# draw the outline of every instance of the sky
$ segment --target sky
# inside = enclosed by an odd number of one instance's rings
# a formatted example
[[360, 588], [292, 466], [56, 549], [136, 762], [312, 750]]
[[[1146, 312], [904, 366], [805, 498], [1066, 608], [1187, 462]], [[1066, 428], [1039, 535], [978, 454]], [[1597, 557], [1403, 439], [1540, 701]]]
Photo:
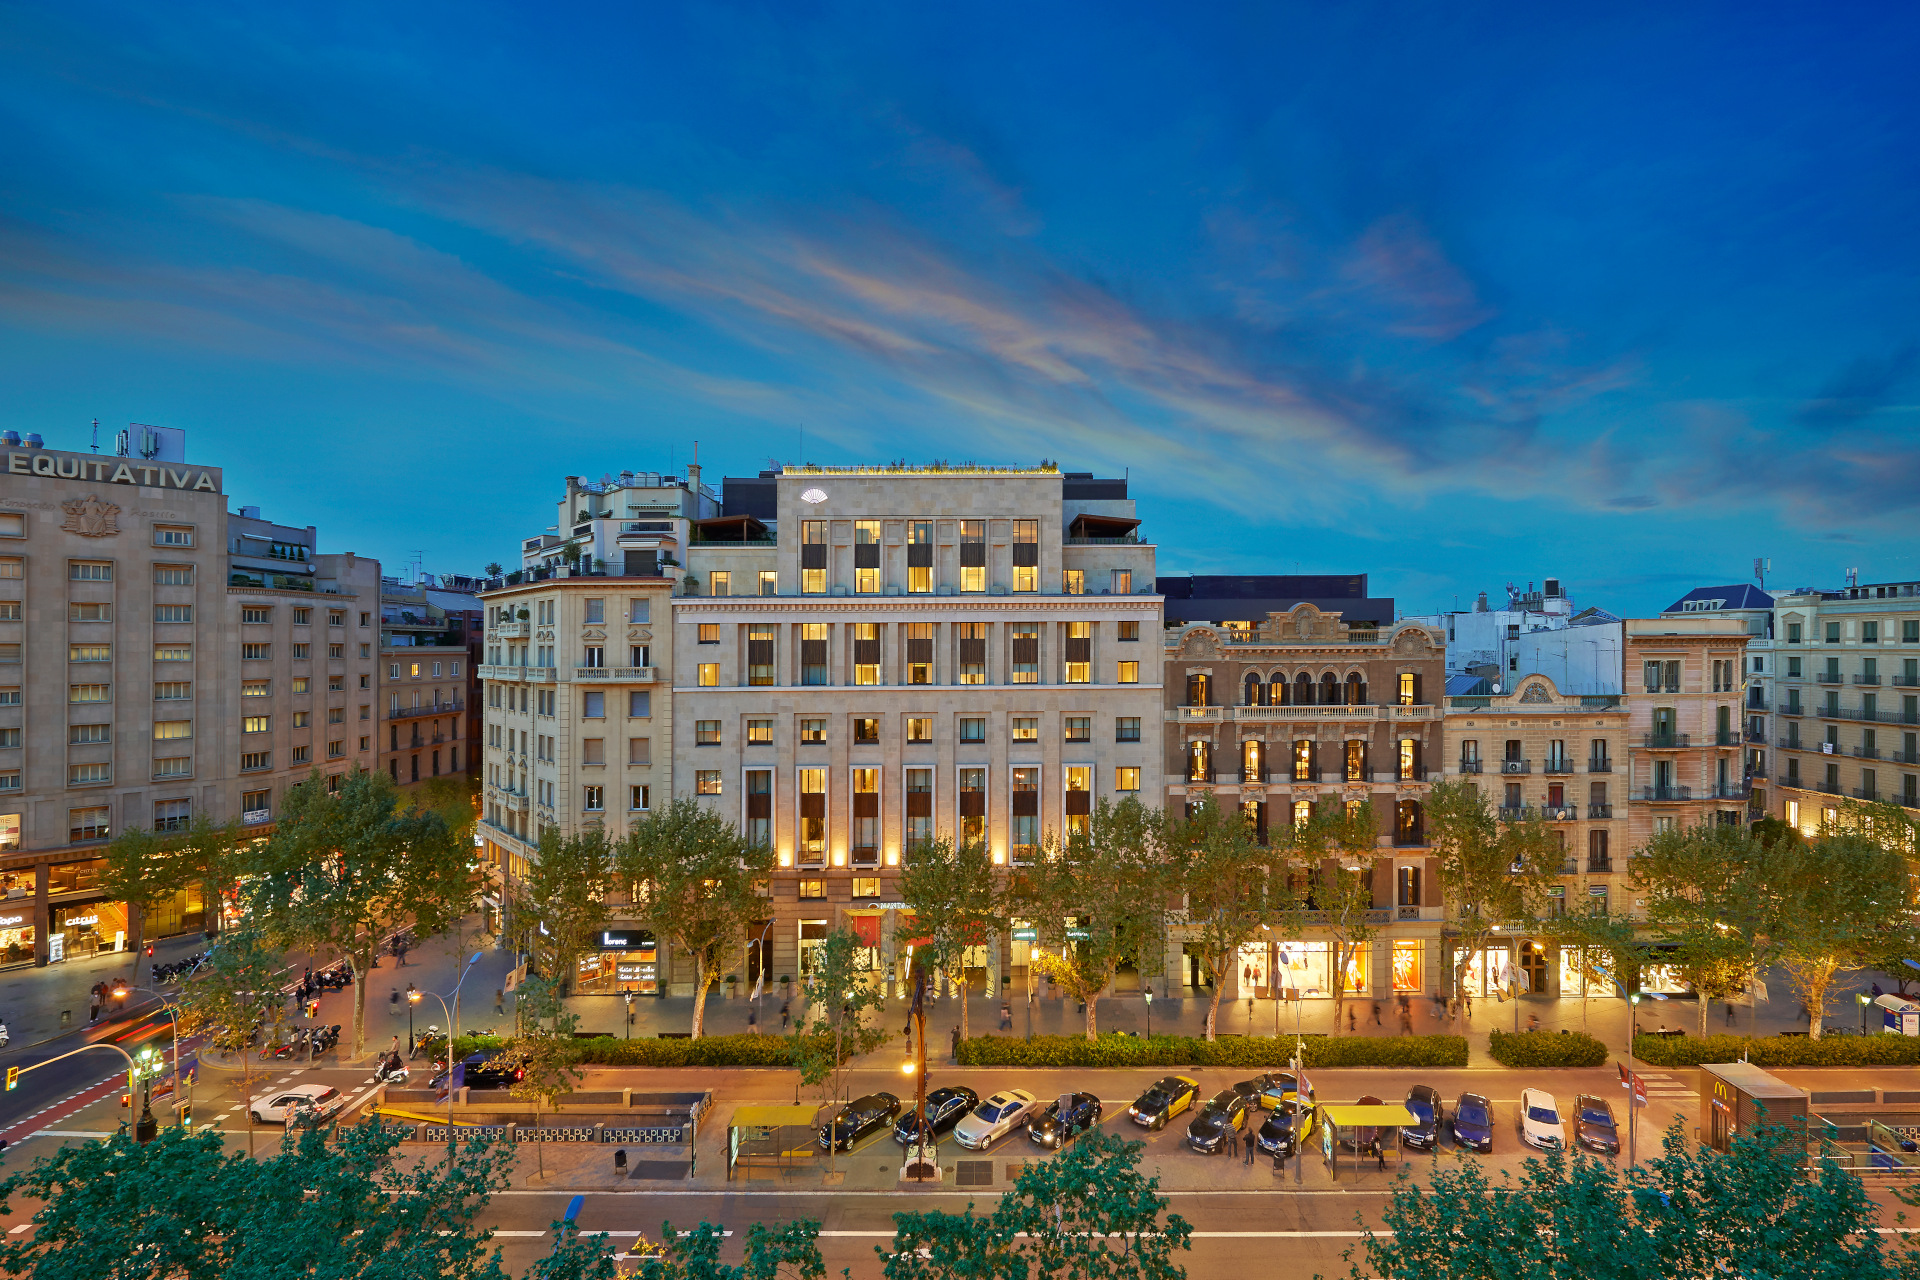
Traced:
[[0, 425], [73, 449], [137, 421], [186, 429], [189, 459], [225, 467], [231, 503], [320, 529], [322, 548], [469, 574], [551, 524], [566, 476], [682, 469], [697, 443], [707, 480], [783, 465], [978, 460], [1127, 475], [1162, 573], [1364, 572], [1409, 613], [1556, 576], [1577, 600], [1625, 615], [1656, 612], [1693, 586], [1746, 581], [1762, 555], [1777, 589], [1920, 577], [1920, 12], [1907, 5], [1216, 5], [122, 5], [0, 5]]

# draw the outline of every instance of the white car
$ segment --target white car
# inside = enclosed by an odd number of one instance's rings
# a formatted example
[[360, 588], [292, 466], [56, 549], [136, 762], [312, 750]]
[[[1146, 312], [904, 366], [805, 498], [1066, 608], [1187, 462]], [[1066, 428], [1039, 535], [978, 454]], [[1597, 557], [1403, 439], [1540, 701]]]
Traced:
[[1039, 1107], [1035, 1095], [1019, 1088], [995, 1093], [956, 1124], [952, 1132], [958, 1144], [970, 1150], [983, 1150], [1033, 1115]]
[[252, 1117], [258, 1123], [272, 1123], [289, 1124], [295, 1121], [324, 1120], [339, 1112], [346, 1100], [337, 1088], [319, 1084], [301, 1084], [257, 1097], [249, 1104]]
[[1519, 1107], [1520, 1135], [1523, 1141], [1536, 1148], [1548, 1151], [1564, 1149], [1564, 1132], [1554, 1096], [1542, 1090], [1529, 1088], [1522, 1091]]

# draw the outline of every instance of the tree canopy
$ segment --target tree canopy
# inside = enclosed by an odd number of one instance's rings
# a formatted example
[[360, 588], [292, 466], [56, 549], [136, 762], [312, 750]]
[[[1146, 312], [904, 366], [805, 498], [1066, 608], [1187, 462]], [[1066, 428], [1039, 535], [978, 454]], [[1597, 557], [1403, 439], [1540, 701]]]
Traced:
[[[933, 970], [947, 973], [950, 983], [965, 989], [965, 956], [969, 947], [982, 946], [1008, 926], [1008, 912], [990, 852], [986, 844], [938, 840], [915, 844], [905, 851], [898, 894], [911, 913], [914, 936], [928, 939], [915, 950], [916, 957], [924, 955]], [[970, 1035], [967, 999], [960, 1000], [963, 1039]]]
[[1206, 1022], [1206, 1039], [1214, 1040], [1227, 977], [1237, 966], [1241, 947], [1277, 930], [1281, 937], [1297, 937], [1300, 926], [1300, 906], [1285, 853], [1260, 845], [1243, 809], [1221, 807], [1210, 792], [1193, 814], [1182, 817], [1169, 809], [1162, 841], [1167, 862], [1184, 904], [1175, 917], [1181, 938], [1198, 953], [1213, 990]]

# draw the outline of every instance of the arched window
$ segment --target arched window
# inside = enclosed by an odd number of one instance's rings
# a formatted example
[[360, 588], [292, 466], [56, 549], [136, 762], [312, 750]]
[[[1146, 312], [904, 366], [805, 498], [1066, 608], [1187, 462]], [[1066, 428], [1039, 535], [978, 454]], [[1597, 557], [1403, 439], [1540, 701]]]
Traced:
[[1204, 707], [1211, 705], [1209, 698], [1209, 675], [1203, 672], [1192, 672], [1187, 675], [1187, 706]]
[[1271, 676], [1268, 693], [1272, 706], [1286, 706], [1292, 704], [1291, 687], [1283, 674], [1276, 673]]
[[1403, 846], [1424, 844], [1422, 807], [1417, 800], [1400, 800], [1396, 809], [1395, 844]]
[[1314, 704], [1314, 686], [1311, 676], [1303, 672], [1296, 676], [1293, 687], [1295, 705], [1307, 706]]
[[1263, 696], [1264, 689], [1258, 673], [1247, 675], [1245, 683], [1245, 705], [1250, 707], [1263, 705], [1264, 701]]
[[1367, 700], [1366, 695], [1366, 683], [1362, 675], [1358, 671], [1349, 673], [1345, 683], [1345, 704], [1351, 706], [1365, 705]]
[[1323, 705], [1337, 705], [1340, 701], [1340, 687], [1335, 676], [1332, 672], [1325, 672], [1321, 678], [1319, 702]]

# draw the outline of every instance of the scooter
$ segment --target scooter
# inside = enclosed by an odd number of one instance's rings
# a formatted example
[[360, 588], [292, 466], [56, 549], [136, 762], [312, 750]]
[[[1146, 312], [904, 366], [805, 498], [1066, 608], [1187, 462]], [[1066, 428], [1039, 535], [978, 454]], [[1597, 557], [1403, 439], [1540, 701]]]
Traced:
[[403, 1084], [410, 1078], [409, 1069], [398, 1060], [398, 1054], [383, 1059], [376, 1069], [374, 1080], [375, 1084]]
[[0, 1019], [0, 1047], [5, 1047], [9, 1042], [10, 1038], [10, 1034], [6, 1024], [3, 1019]]

